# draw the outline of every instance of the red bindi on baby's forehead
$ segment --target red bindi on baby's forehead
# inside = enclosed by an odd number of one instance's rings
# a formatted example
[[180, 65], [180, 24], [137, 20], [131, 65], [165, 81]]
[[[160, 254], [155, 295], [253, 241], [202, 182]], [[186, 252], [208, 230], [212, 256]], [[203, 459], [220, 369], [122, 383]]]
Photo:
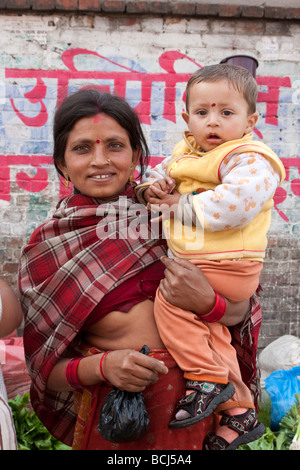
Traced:
[[216, 105], [216, 103], [212, 103], [211, 106], [211, 107], [215, 107]]

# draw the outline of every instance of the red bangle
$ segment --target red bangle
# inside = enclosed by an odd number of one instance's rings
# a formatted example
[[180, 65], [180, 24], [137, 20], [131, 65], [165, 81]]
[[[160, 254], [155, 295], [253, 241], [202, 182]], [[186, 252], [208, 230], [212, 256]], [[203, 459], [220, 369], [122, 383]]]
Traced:
[[215, 293], [215, 304], [212, 310], [208, 313], [204, 315], [198, 315], [196, 314], [200, 319], [205, 321], [209, 323], [211, 323], [219, 321], [224, 315], [226, 311], [226, 302], [225, 298], [221, 295], [214, 291]]
[[82, 388], [83, 386], [78, 379], [77, 374], [77, 368], [79, 363], [83, 358], [84, 357], [80, 357], [78, 358], [74, 358], [69, 361], [66, 367], [65, 372], [65, 376], [68, 383], [72, 388], [77, 389]]
[[106, 380], [108, 383], [108, 379], [105, 376], [103, 372], [103, 363], [104, 359], [106, 356], [110, 351], [106, 351], [102, 356], [100, 362], [100, 371], [102, 376], [105, 382]]

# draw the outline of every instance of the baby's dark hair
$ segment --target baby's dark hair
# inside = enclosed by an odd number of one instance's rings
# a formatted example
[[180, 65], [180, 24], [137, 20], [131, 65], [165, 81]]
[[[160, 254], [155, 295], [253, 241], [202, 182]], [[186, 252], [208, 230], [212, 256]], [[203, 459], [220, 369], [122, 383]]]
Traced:
[[224, 80], [242, 94], [248, 105], [248, 109], [249, 115], [255, 113], [258, 91], [256, 80], [246, 68], [239, 66], [228, 64], [217, 64], [215, 65], [207, 66], [197, 70], [190, 78], [187, 84], [186, 91], [186, 110], [188, 113], [189, 101], [189, 91], [193, 85], [203, 82], [216, 82]]
[[100, 113], [105, 113], [116, 121], [127, 133], [133, 150], [141, 150], [140, 162], [140, 176], [144, 173], [145, 169], [148, 165], [150, 157], [150, 153], [147, 144], [138, 116], [126, 101], [119, 97], [108, 93], [102, 92], [99, 88], [87, 87], [76, 92], [67, 97], [58, 108], [55, 113], [53, 130], [54, 146], [53, 154], [54, 164], [58, 172], [62, 174], [58, 166], [59, 163], [63, 163], [68, 136], [72, 130], [76, 122], [83, 118], [94, 116]]

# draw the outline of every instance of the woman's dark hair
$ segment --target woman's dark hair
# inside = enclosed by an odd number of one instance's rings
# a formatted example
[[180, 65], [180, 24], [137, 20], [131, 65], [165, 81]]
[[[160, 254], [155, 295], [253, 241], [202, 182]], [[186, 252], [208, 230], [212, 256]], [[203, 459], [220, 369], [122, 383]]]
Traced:
[[141, 151], [140, 162], [140, 176], [142, 176], [149, 162], [150, 154], [148, 147], [138, 116], [126, 101], [119, 97], [102, 91], [96, 88], [88, 87], [79, 90], [66, 98], [56, 111], [54, 118], [53, 134], [54, 142], [53, 158], [56, 169], [63, 177], [62, 173], [58, 167], [58, 163], [63, 163], [67, 141], [69, 135], [77, 121], [86, 117], [94, 116], [100, 113], [104, 113], [112, 118], [127, 132], [131, 146], [134, 151], [140, 149]]

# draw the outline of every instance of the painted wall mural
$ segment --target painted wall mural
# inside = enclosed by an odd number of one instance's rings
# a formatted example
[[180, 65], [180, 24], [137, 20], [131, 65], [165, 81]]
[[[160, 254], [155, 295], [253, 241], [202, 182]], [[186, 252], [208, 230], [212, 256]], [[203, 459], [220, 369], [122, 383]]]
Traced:
[[[148, 139], [153, 165], [172, 151], [173, 144], [180, 139], [183, 128], [183, 122], [180, 115], [184, 107], [184, 89], [189, 76], [202, 64], [177, 51], [168, 51], [161, 54], [158, 58], [161, 71], [153, 73], [142, 68], [142, 61], [134, 67], [127, 67], [115, 60], [88, 49], [72, 48], [63, 52], [61, 56], [61, 69], [43, 69], [5, 68], [5, 96], [1, 98], [0, 117], [0, 139], [2, 143], [0, 149], [0, 202], [10, 202], [12, 184], [16, 185], [20, 190], [34, 194], [43, 192], [49, 184], [49, 169], [52, 165], [52, 119], [55, 108], [67, 94], [89, 84], [97, 85], [103, 90], [115, 93], [128, 100], [138, 113]], [[258, 75], [257, 80], [259, 87], [258, 103], [262, 110], [258, 126], [255, 130], [256, 139], [264, 139], [264, 134], [275, 128], [280, 135], [279, 126], [283, 127], [288, 106], [281, 104], [281, 96], [290, 90], [290, 96], [296, 97], [291, 91], [292, 83], [290, 77], [266, 76]], [[289, 197], [300, 198], [300, 157], [284, 155], [284, 145], [280, 143], [280, 136], [274, 147], [271, 141], [266, 141], [280, 156], [286, 169], [286, 184], [277, 190], [275, 198], [275, 209], [280, 220], [288, 225], [293, 222], [285, 203]], [[185, 72], [176, 72], [176, 62], [184, 59], [190, 66], [190, 70]], [[65, 194], [64, 185], [60, 185], [60, 197]], [[167, 138], [172, 134], [172, 139]]]

